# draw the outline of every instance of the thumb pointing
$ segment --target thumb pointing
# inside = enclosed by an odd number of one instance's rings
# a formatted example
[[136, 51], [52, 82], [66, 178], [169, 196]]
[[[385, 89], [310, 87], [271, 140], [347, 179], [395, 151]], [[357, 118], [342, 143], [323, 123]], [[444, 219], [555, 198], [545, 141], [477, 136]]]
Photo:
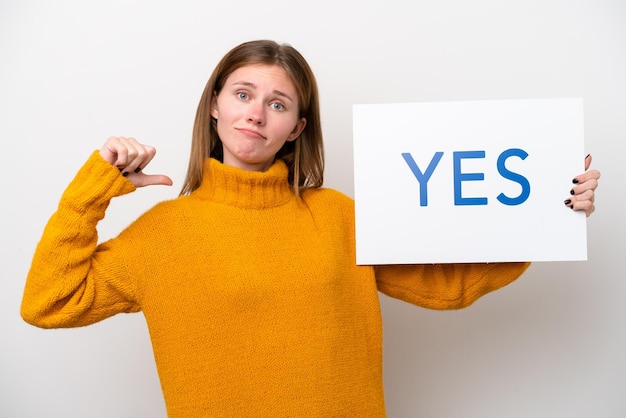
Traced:
[[141, 173], [127, 177], [131, 180], [134, 183], [136, 187], [142, 187], [156, 185], [160, 185], [173, 186], [173, 180], [167, 176], [155, 174], [156, 175], [148, 175]]

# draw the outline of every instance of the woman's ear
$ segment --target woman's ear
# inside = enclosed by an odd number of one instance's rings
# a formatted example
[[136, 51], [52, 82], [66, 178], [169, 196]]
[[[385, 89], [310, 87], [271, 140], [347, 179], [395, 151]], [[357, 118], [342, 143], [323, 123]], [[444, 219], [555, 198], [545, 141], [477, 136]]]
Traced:
[[212, 96], [211, 100], [210, 109], [210, 113], [212, 118], [217, 120], [218, 118], [217, 99], [217, 95], [214, 93]]
[[303, 131], [305, 127], [307, 122], [306, 118], [302, 117], [298, 121], [292, 132], [290, 134], [287, 139], [288, 142], [293, 141], [299, 137]]

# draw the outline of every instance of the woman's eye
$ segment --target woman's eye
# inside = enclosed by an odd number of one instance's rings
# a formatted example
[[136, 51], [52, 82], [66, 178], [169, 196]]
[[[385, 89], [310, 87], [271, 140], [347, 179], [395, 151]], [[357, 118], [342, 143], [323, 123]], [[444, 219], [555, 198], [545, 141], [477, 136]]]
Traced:
[[237, 95], [238, 98], [244, 100], [248, 99], [248, 94], [244, 92], [238, 92]]
[[284, 110], [284, 106], [280, 103], [272, 103], [271, 106], [274, 110]]

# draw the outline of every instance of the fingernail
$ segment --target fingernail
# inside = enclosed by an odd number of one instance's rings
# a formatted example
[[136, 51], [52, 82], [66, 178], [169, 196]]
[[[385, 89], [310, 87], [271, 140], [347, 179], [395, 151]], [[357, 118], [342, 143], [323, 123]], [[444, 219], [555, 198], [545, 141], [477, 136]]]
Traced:
[[589, 157], [590, 157], [591, 154], [587, 154], [587, 157], [586, 155], [585, 159]]
[[572, 188], [572, 190], [570, 190], [570, 194], [573, 195], [575, 194], [575, 192]]
[[134, 173], [139, 173], [141, 170], [140, 166], [139, 168], [138, 166], [134, 171]]
[[579, 182], [580, 181], [576, 178], [575, 177], [572, 181], [574, 184], [578, 184]]
[[566, 199], [564, 202], [565, 205], [568, 205], [572, 202], [571, 201], [570, 199]]
[[129, 174], [129, 172], [124, 172], [121, 174], [125, 177], [127, 177]]

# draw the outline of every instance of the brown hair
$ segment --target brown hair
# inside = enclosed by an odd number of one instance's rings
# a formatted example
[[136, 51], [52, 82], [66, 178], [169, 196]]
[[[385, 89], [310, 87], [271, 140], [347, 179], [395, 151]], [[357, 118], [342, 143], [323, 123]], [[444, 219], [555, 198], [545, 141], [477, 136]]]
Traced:
[[180, 194], [185, 195], [200, 187], [203, 176], [203, 162], [208, 156], [223, 162], [223, 152], [222, 143], [217, 133], [216, 121], [210, 115], [212, 98], [220, 92], [230, 74], [239, 68], [254, 64], [277, 65], [284, 69], [295, 86], [298, 96], [300, 118], [304, 117], [307, 121], [304, 130], [296, 140], [285, 143], [276, 155], [276, 159], [280, 159], [285, 162], [289, 170], [288, 180], [297, 196], [306, 188], [316, 188], [322, 186], [324, 163], [323, 142], [317, 85], [313, 72], [301, 54], [290, 45], [267, 40], [259, 40], [244, 43], [234, 48], [225, 55], [215, 68], [205, 87], [198, 106], [193, 129], [190, 157], [186, 178]]

